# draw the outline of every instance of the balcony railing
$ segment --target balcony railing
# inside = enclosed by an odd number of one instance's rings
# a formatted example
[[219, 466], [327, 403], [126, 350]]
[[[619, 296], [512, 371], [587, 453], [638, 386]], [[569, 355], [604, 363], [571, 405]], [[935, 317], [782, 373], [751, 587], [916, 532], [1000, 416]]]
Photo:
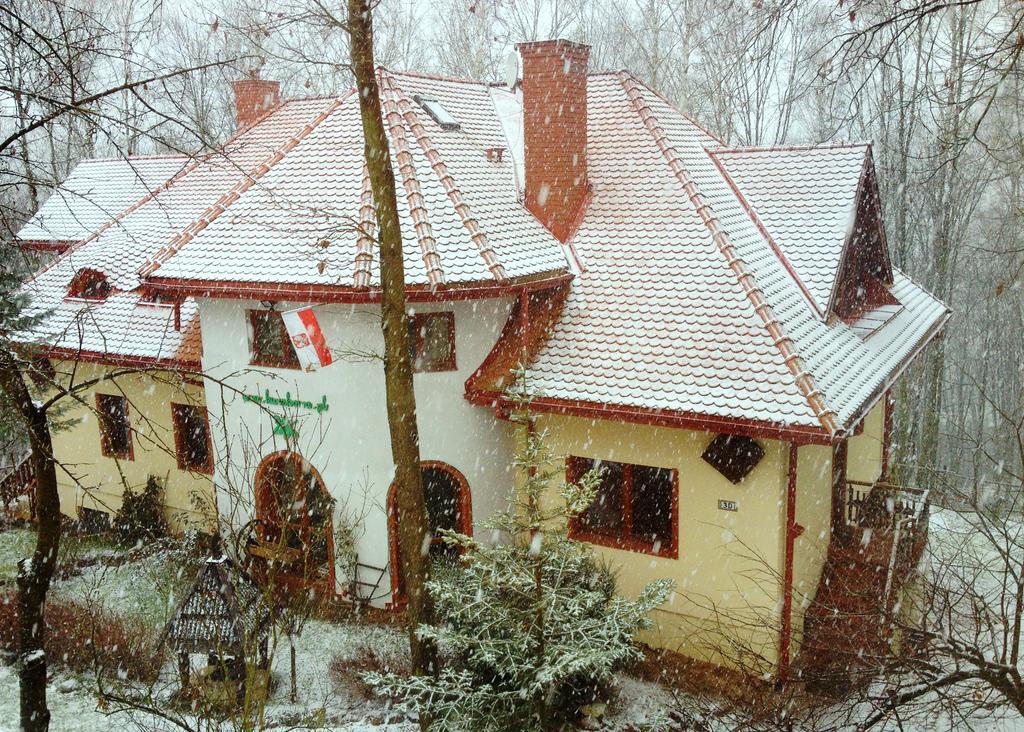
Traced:
[[869, 482], [850, 479], [846, 481], [846, 521], [848, 526], [864, 528], [894, 528], [898, 525], [905, 529], [915, 530], [927, 519], [928, 503], [928, 491], [896, 485], [883, 480]]

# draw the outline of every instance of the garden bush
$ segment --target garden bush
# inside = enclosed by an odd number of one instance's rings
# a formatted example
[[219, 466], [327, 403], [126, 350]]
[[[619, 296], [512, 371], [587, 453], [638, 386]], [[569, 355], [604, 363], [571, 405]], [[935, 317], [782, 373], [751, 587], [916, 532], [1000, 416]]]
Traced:
[[[50, 663], [83, 674], [98, 674], [107, 681], [130, 680], [151, 683], [155, 681], [164, 660], [157, 632], [141, 621], [128, 620], [75, 602], [63, 600], [49, 600], [46, 605], [45, 613], [46, 631], [44, 646]], [[10, 654], [18, 654], [17, 613], [17, 603], [14, 595], [2, 595], [0, 599], [0, 649]]]
[[[526, 429], [515, 463], [522, 477], [508, 509], [482, 525], [508, 541], [490, 545], [451, 531], [442, 531], [445, 542], [459, 550], [462, 560], [445, 567], [436, 565], [427, 587], [435, 606], [436, 623], [418, 625], [418, 636], [435, 642], [443, 659], [442, 668], [435, 676], [417, 676], [371, 668], [360, 676], [364, 682], [405, 709], [429, 717], [431, 732], [549, 731], [569, 727], [585, 714], [585, 705], [609, 700], [608, 688], [615, 673], [641, 657], [633, 638], [636, 632], [651, 626], [650, 612], [668, 599], [673, 585], [667, 580], [652, 581], [634, 600], [616, 596], [614, 575], [596, 559], [587, 545], [568, 539], [567, 522], [587, 508], [595, 497], [600, 474], [591, 470], [576, 483], [564, 481], [558, 491], [561, 500], [545, 501], [562, 478], [563, 464], [545, 446], [546, 432]], [[529, 424], [526, 397], [512, 419]]]

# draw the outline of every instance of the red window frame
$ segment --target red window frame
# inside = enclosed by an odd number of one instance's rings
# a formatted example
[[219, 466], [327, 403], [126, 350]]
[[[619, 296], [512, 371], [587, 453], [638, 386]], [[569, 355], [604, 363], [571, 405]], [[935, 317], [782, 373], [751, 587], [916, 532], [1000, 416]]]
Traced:
[[[455, 320], [453, 312], [449, 311], [413, 313], [409, 317], [409, 347], [413, 370], [418, 373], [452, 371], [456, 370]], [[448, 336], [448, 352], [443, 359], [430, 362], [421, 359], [424, 349], [424, 335], [426, 322], [432, 319], [445, 319]]]
[[[96, 393], [95, 398], [97, 411], [99, 418], [101, 445], [101, 452], [105, 456], [123, 460], [134, 460], [133, 443], [129, 403], [126, 397], [120, 395]], [[116, 400], [123, 402], [123, 411], [127, 436], [127, 450], [122, 452], [116, 452], [111, 448], [109, 434], [111, 427], [109, 421], [112, 417], [112, 411], [104, 406], [104, 400]]]
[[[248, 314], [250, 333], [250, 365], [275, 368], [300, 369], [299, 359], [291, 345], [290, 338], [280, 313], [272, 310], [248, 310]], [[275, 317], [279, 328], [281, 341], [284, 346], [284, 352], [277, 356], [267, 356], [256, 348], [256, 340], [258, 332], [257, 320], [269, 316]]]
[[[672, 476], [671, 511], [671, 542], [662, 542], [656, 549], [656, 543], [632, 536], [633, 490], [633, 467], [659, 467], [620, 462], [623, 467], [622, 504], [624, 513], [622, 531], [619, 535], [606, 534], [587, 529], [577, 515], [569, 520], [569, 538], [603, 546], [678, 560], [679, 530], [678, 496], [679, 492], [678, 470], [674, 468], [659, 468], [671, 470]], [[590, 462], [596, 459], [569, 455], [566, 459], [566, 473], [567, 481], [575, 483], [590, 469]]]
[[[177, 465], [179, 470], [212, 474], [213, 470], [213, 456], [212, 443], [207, 410], [202, 406], [172, 403], [172, 421], [174, 430]], [[191, 464], [188, 458], [187, 439], [185, 425], [187, 412], [193, 412], [205, 425], [205, 432], [207, 447], [207, 462], [201, 465]]]

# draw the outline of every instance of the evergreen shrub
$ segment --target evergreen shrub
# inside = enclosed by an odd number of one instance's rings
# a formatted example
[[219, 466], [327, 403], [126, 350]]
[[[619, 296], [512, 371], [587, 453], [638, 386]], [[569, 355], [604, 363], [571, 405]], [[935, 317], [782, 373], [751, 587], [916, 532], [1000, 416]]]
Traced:
[[[515, 418], [524, 427], [515, 463], [521, 481], [509, 508], [484, 525], [493, 532], [494, 542], [480, 542], [452, 531], [442, 532], [446, 541], [461, 551], [462, 562], [436, 567], [427, 587], [435, 604], [436, 623], [419, 625], [418, 635], [435, 641], [442, 657], [441, 669], [431, 677], [372, 671], [362, 677], [374, 690], [428, 720], [431, 732], [472, 730], [478, 732], [554, 730], [576, 721], [584, 704], [606, 700], [605, 691], [614, 673], [641, 657], [632, 636], [650, 625], [649, 612], [666, 601], [673, 587], [669, 580], [652, 581], [635, 600], [616, 596], [614, 574], [596, 561], [589, 545], [568, 539], [567, 520], [585, 510], [594, 499], [600, 474], [593, 470], [576, 483], [564, 482], [563, 461], [555, 459], [545, 446], [546, 433], [524, 428], [531, 418], [523, 388]], [[551, 488], [563, 479], [556, 500]]]
[[126, 546], [133, 546], [167, 536], [168, 526], [164, 511], [163, 489], [158, 479], [154, 476], [150, 475], [142, 492], [137, 494], [129, 487], [125, 488], [122, 505], [116, 514], [113, 524], [115, 534], [119, 542]]

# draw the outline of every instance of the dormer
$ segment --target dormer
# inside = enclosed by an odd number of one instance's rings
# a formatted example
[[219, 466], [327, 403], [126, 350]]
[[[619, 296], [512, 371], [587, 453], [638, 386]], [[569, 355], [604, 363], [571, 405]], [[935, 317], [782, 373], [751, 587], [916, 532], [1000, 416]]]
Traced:
[[104, 273], [98, 270], [90, 268], [81, 268], [76, 272], [69, 285], [67, 293], [68, 298], [96, 301], [103, 301], [108, 297], [112, 289], [108, 279]]
[[[881, 203], [869, 143], [803, 147], [717, 149], [708, 152], [789, 276], [793, 279], [815, 316], [826, 322], [844, 321], [866, 336], [899, 310], [899, 303], [892, 294], [893, 274], [882, 219]], [[873, 327], [858, 322], [868, 313]]]
[[858, 192], [853, 223], [843, 250], [830, 299], [829, 313], [849, 323], [859, 319], [865, 314], [885, 306], [899, 305], [898, 301], [889, 290], [893, 284], [893, 273], [882, 219], [880, 197], [869, 152], [866, 163], [863, 180]]

